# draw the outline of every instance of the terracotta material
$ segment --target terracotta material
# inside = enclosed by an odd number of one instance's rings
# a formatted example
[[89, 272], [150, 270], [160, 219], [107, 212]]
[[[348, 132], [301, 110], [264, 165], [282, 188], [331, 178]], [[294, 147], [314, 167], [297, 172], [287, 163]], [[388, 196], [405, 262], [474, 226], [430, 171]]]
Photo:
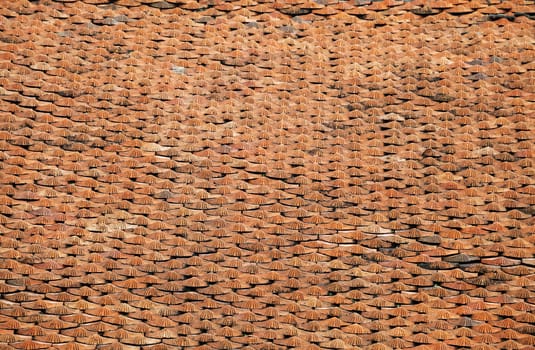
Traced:
[[195, 1], [173, 0], [0, 1], [0, 275], [0, 349], [454, 349], [532, 349], [535, 343], [535, 186], [534, 153], [535, 119], [533, 3], [529, 1], [277, 1]]

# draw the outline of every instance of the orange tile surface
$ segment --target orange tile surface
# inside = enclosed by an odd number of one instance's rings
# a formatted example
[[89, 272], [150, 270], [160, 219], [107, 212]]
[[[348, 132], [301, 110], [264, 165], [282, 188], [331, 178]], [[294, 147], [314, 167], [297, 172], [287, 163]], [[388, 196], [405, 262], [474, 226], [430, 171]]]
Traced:
[[0, 1], [0, 350], [179, 349], [489, 349], [526, 350], [535, 348], [535, 104], [535, 4], [528, 0], [345, 1], [95, 0]]

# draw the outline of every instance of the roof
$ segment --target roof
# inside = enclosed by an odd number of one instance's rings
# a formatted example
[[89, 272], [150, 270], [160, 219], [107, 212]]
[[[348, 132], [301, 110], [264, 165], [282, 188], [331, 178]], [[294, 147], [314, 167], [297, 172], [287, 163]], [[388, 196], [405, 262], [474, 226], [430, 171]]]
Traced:
[[280, 2], [246, 1], [65, 0], [44, 2], [2, 1], [0, 28], [0, 349], [9, 349], [400, 349], [532, 349], [535, 344], [535, 244], [534, 100], [535, 60], [532, 1], [284, 1]]

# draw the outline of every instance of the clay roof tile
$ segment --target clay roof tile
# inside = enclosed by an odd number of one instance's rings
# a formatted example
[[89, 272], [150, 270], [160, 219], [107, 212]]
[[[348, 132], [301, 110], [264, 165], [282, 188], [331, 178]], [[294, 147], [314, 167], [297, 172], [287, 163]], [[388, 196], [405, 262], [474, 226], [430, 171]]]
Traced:
[[[197, 346], [247, 347], [269, 339], [268, 347], [411, 347], [479, 346], [483, 343], [513, 348], [530, 341], [516, 334], [532, 332], [510, 321], [530, 323], [532, 246], [530, 224], [531, 182], [529, 101], [529, 43], [524, 14], [510, 22], [510, 11], [527, 11], [513, 4], [393, 2], [350, 3], [227, 4], [213, 7], [176, 1], [118, 1], [114, 7], [99, 8], [93, 0], [68, 7], [35, 5], [13, 6], [5, 21], [19, 23], [2, 37], [2, 95], [0, 172], [4, 172], [0, 222], [10, 231], [1, 240], [4, 262], [0, 267], [6, 303], [22, 302], [16, 309], [2, 303], [2, 317], [24, 317], [35, 310], [79, 325], [100, 317], [117, 329], [97, 335], [70, 328], [38, 335], [31, 340], [49, 345], [75, 337], [73, 348], [99, 344], [105, 348]], [[239, 329], [232, 320], [194, 322], [200, 306], [188, 307], [189, 318], [175, 316], [188, 299], [219, 315], [247, 306], [262, 318], [251, 320], [257, 327], [224, 341], [209, 336], [176, 337], [172, 321], [189, 321], [184, 336], [204, 330]], [[280, 320], [297, 325], [303, 315], [311, 320], [300, 328], [300, 340], [263, 323], [260, 306], [269, 303], [275, 311], [294, 300]], [[338, 319], [364, 326], [365, 318], [344, 314], [359, 310], [374, 320], [365, 324], [378, 333], [365, 339], [345, 329]], [[379, 332], [394, 327], [404, 330], [415, 321], [414, 334], [426, 334], [435, 344]], [[503, 332], [501, 339], [473, 326], [479, 317], [513, 332]], [[164, 325], [164, 329], [136, 328], [143, 336], [125, 329], [135, 318]], [[407, 304], [405, 294], [419, 305], [382, 312], [373, 305]], [[307, 303], [309, 294], [319, 296], [329, 311], [324, 314]], [[60, 23], [79, 24], [91, 21], [95, 26], [59, 31], [54, 27]], [[380, 45], [409, 53], [400, 59]], [[1, 324], [10, 329], [20, 325], [19, 319]], [[468, 59], [452, 59], [463, 48]], [[475, 31], [477, 13], [486, 18]], [[319, 328], [327, 330], [315, 338], [311, 332]], [[22, 29], [28, 20], [36, 30]], [[323, 46], [325, 53], [309, 55]], [[150, 315], [160, 304], [159, 316]], [[430, 322], [427, 312], [439, 318]], [[463, 27], [462, 35], [452, 29]]]

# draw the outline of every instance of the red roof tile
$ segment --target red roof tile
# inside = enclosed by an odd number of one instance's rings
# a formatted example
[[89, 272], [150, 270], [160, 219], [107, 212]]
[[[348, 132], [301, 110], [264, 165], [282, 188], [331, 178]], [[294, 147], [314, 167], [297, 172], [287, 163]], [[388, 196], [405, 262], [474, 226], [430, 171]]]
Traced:
[[441, 1], [317, 2], [296, 1], [271, 4], [245, 1], [217, 4], [177, 1], [62, 1], [45, 6], [21, 0], [4, 6], [0, 53], [0, 183], [0, 314], [1, 342], [12, 348], [126, 349], [133, 348], [352, 348], [530, 348], [533, 344], [533, 182], [532, 53], [530, 3]]

